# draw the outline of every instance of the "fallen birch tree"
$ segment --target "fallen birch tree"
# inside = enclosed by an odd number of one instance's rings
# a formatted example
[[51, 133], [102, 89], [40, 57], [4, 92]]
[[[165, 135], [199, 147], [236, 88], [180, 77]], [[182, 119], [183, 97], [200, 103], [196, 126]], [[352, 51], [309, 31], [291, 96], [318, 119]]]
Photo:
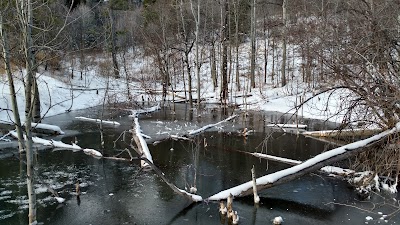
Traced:
[[[369, 138], [345, 145], [322, 153], [298, 165], [261, 177], [256, 180], [257, 184], [257, 189], [258, 191], [285, 183], [298, 178], [306, 174], [317, 170], [323, 167], [348, 158], [382, 141], [389, 136], [400, 131], [400, 123], [397, 123], [395, 127], [380, 133]], [[207, 198], [206, 200], [219, 200], [226, 199], [231, 194], [236, 197], [241, 197], [253, 194], [252, 185], [252, 180], [232, 188], [222, 191]]]

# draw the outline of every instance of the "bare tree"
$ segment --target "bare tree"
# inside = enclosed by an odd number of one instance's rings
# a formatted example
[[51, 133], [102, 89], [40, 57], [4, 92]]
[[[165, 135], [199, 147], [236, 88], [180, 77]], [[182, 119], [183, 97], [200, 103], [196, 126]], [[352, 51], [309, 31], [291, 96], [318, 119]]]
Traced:
[[228, 0], [222, 0], [221, 3], [221, 41], [221, 47], [222, 51], [221, 55], [222, 61], [220, 66], [221, 70], [221, 91], [220, 95], [222, 104], [226, 105], [228, 97], [228, 87], [227, 60], [228, 52], [227, 52], [229, 36], [228, 23], [228, 13], [229, 15], [228, 6]]
[[23, 47], [26, 65], [25, 65], [27, 73], [26, 77], [25, 98], [26, 109], [25, 113], [26, 151], [27, 177], [28, 203], [29, 201], [29, 224], [34, 224], [36, 221], [36, 196], [34, 188], [35, 181], [34, 166], [33, 154], [32, 137], [31, 125], [33, 116], [33, 105], [36, 95], [32, 95], [35, 76], [34, 71], [34, 56], [33, 52], [32, 29], [32, 17], [33, 19], [32, 10], [32, 4], [31, 0], [19, 0], [17, 6], [18, 14], [19, 18], [19, 22], [22, 28]]
[[251, 5], [251, 48], [250, 67], [250, 84], [251, 88], [255, 88], [255, 77], [256, 57], [256, 0], [252, 0]]
[[5, 69], [7, 75], [10, 92], [12, 108], [14, 119], [16, 121], [14, 121], [18, 137], [19, 152], [23, 152], [24, 150], [23, 133], [21, 123], [17, 101], [15, 88], [11, 65], [10, 61], [10, 57], [9, 42], [8, 42], [6, 30], [4, 26], [3, 18], [3, 14], [6, 10], [2, 11], [0, 11], [0, 36], [1, 40], [0, 41], [2, 48], [1, 50], [4, 61]]
[[283, 0], [282, 7], [282, 20], [283, 24], [282, 41], [282, 55], [281, 74], [281, 87], [286, 86], [286, 68], [287, 52], [286, 54], [287, 48], [287, 24], [287, 6], [288, 0]]
[[200, 73], [201, 65], [199, 53], [200, 44], [199, 42], [200, 22], [200, 4], [201, 0], [197, 0], [197, 10], [194, 9], [192, 0], [190, 1], [192, 13], [195, 21], [196, 27], [195, 36], [196, 56], [196, 60], [195, 65], [196, 65], [197, 85], [197, 113], [200, 113], [200, 100], [201, 86]]

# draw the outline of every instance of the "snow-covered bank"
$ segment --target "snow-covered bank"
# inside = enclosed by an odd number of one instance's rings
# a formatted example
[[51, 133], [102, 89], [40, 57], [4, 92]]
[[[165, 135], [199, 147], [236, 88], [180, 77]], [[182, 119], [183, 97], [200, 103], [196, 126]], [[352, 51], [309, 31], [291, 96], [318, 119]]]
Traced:
[[[77, 110], [100, 105], [104, 103], [125, 102], [131, 100], [138, 102], [147, 101], [156, 102], [162, 99], [162, 88], [161, 81], [156, 80], [155, 75], [158, 71], [151, 57], [139, 57], [132, 55], [130, 59], [128, 55], [127, 71], [121, 71], [121, 78], [117, 79], [112, 76], [107, 77], [101, 64], [104, 59], [100, 56], [94, 56], [95, 60], [92, 65], [86, 67], [82, 79], [79, 74], [80, 69], [78, 63], [72, 68], [70, 62], [63, 62], [64, 68], [59, 71], [43, 71], [37, 74], [40, 96], [42, 116], [48, 117], [73, 110]], [[316, 91], [301, 81], [300, 70], [301, 58], [295, 57], [293, 76], [285, 87], [279, 87], [268, 77], [267, 83], [258, 83], [255, 89], [243, 91], [249, 79], [243, 75], [248, 73], [249, 63], [248, 57], [249, 47], [248, 43], [244, 43], [240, 48], [240, 73], [241, 91], [236, 91], [235, 85], [229, 83], [229, 94], [228, 103], [239, 106], [243, 110], [254, 110], [275, 111], [283, 113], [296, 113], [300, 116], [331, 121], [340, 123], [344, 117], [344, 112], [340, 107], [343, 103], [343, 95], [348, 95], [348, 91], [342, 90], [331, 91], [320, 94], [313, 100], [307, 101], [301, 108], [295, 108], [304, 100], [314, 96]], [[201, 96], [205, 103], [220, 103], [220, 87], [214, 88], [210, 73], [210, 66], [205, 62], [200, 69]], [[3, 98], [0, 99], [0, 122], [13, 122], [9, 89], [6, 76], [0, 76], [0, 88]], [[14, 74], [19, 112], [24, 121], [24, 95], [23, 72], [16, 71]], [[171, 85], [174, 90], [187, 90], [187, 81], [183, 83], [182, 71], [177, 71]], [[126, 73], [130, 76], [134, 74], [141, 74], [142, 81], [132, 78], [127, 86]], [[261, 69], [263, 61], [262, 57], [262, 49], [258, 49], [258, 65]], [[192, 79], [192, 86], [196, 85], [198, 79]], [[70, 75], [73, 70], [76, 74], [72, 80]], [[272, 69], [269, 65], [266, 73], [271, 73]], [[172, 100], [172, 95], [167, 95], [167, 100]], [[140, 109], [134, 112], [141, 113]]]

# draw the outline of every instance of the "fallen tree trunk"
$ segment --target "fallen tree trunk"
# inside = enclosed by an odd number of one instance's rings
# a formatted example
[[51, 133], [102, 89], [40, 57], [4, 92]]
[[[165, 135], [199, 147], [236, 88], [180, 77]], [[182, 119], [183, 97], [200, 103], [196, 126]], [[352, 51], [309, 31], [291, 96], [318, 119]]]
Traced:
[[[285, 183], [298, 178], [306, 174], [317, 170], [323, 167], [348, 158], [382, 141], [390, 135], [400, 131], [400, 122], [394, 128], [385, 131], [369, 138], [345, 145], [320, 154], [298, 165], [261, 177], [257, 179], [257, 189], [258, 191]], [[243, 197], [252, 194], [252, 181], [250, 181], [237, 186], [220, 192], [207, 198], [207, 200], [217, 200], [226, 199], [231, 194], [237, 197]]]

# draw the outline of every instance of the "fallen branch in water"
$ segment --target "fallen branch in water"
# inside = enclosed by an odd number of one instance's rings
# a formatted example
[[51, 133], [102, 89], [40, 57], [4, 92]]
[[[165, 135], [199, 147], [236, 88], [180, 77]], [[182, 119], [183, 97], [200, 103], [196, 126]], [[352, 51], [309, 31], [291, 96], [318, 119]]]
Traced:
[[101, 123], [105, 125], [121, 126], [119, 125], [121, 124], [115, 121], [111, 121], [105, 120], [95, 119], [84, 117], [74, 117], [77, 119], [83, 121], [93, 122], [97, 123]]
[[138, 115], [142, 114], [146, 114], [148, 113], [157, 111], [161, 109], [159, 102], [157, 105], [152, 107], [143, 109], [135, 110], [131, 110], [132, 115], [129, 115], [129, 117], [133, 117], [134, 118], [138, 117]]
[[[320, 154], [298, 165], [261, 177], [257, 179], [257, 189], [258, 191], [285, 183], [298, 178], [306, 174], [317, 170], [325, 166], [350, 157], [382, 141], [390, 135], [400, 132], [400, 122], [394, 128], [385, 131], [369, 138], [345, 145]], [[217, 200], [226, 199], [231, 194], [237, 197], [246, 196], [252, 194], [252, 181], [247, 182], [220, 192], [207, 198], [207, 200]]]
[[[146, 142], [144, 139], [144, 135], [141, 132], [141, 130], [137, 116], [134, 120], [134, 127], [131, 131], [133, 140], [134, 140], [137, 146], [137, 150], [139, 155], [144, 155], [152, 164], [153, 162], [152, 157]], [[148, 166], [143, 160], [141, 163], [142, 168], [143, 167], [147, 167]]]
[[48, 134], [55, 135], [65, 134], [61, 129], [59, 126], [47, 124], [41, 123], [32, 123], [31, 125], [33, 130], [38, 133]]
[[189, 131], [189, 135], [194, 136], [192, 135], [197, 135], [197, 134], [202, 132], [206, 130], [221, 124], [225, 122], [229, 121], [235, 118], [238, 115], [233, 115], [217, 123], [213, 124], [209, 124], [198, 129], [194, 130], [190, 132]]
[[[259, 158], [266, 159], [291, 165], [298, 165], [302, 163], [302, 161], [285, 158], [281, 157], [275, 156], [259, 153], [248, 153], [254, 156]], [[355, 173], [355, 171], [350, 169], [346, 169], [338, 167], [332, 166], [324, 166], [319, 170], [325, 173], [330, 174], [342, 176], [347, 176]]]
[[[34, 143], [52, 147], [52, 148], [67, 149], [75, 151], [79, 151], [82, 150], [85, 154], [90, 155], [98, 159], [103, 157], [103, 156], [99, 151], [92, 149], [88, 149], [82, 148], [79, 146], [73, 143], [71, 144], [67, 144], [60, 141], [50, 140], [45, 139], [37, 137], [32, 137], [32, 142]], [[15, 138], [17, 138], [17, 133], [14, 131], [10, 131], [11, 135]], [[24, 139], [26, 139], [26, 137], [24, 134]]]

